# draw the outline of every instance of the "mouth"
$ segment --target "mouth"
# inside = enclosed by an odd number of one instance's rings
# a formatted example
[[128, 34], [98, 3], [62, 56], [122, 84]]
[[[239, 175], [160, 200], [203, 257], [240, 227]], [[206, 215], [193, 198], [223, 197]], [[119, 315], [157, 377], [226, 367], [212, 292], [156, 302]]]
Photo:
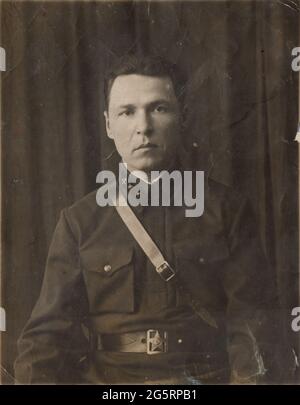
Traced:
[[152, 149], [157, 147], [157, 145], [150, 143], [146, 143], [148, 144], [143, 144], [134, 149], [135, 151], [138, 150], [147, 150]]

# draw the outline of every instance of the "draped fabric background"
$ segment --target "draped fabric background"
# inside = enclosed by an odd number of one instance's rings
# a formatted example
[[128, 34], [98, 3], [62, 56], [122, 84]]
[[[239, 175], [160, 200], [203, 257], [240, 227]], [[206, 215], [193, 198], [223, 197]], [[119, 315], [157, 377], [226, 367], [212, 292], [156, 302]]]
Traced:
[[3, 2], [1, 22], [2, 39], [1, 44], [7, 51], [7, 70], [2, 76], [3, 210], [4, 214], [2, 302], [7, 314], [7, 332], [2, 334], [2, 364], [11, 375], [16, 352], [16, 339], [29, 316], [40, 290], [48, 247], [60, 210], [96, 187], [95, 178], [98, 171], [116, 158], [105, 159], [115, 149], [104, 133], [102, 82], [105, 69], [115, 58], [132, 50], [142, 53], [149, 50], [163, 55], [180, 65], [188, 74], [188, 115], [184, 140], [186, 147], [193, 150], [198, 168], [208, 170], [213, 177], [233, 186], [249, 196], [258, 216], [263, 244], [277, 279], [283, 313], [285, 339], [297, 349], [298, 335], [290, 329], [290, 310], [298, 304], [297, 164], [297, 145], [294, 141], [297, 125], [297, 101], [298, 85], [297, 74], [291, 70], [291, 49], [299, 45], [299, 2], [283, 1], [113, 2]]

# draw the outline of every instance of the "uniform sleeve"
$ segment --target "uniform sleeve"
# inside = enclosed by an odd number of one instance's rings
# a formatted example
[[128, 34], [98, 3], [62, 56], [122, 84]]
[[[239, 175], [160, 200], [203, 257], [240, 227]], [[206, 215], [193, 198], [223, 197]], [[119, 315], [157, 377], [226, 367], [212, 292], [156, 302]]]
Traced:
[[48, 257], [41, 292], [32, 314], [23, 331], [18, 341], [18, 347], [19, 355], [15, 363], [15, 377], [18, 382], [27, 384], [38, 383], [51, 383], [76, 382], [80, 361], [86, 353], [87, 347], [87, 342], [82, 331], [81, 323], [87, 311], [87, 299], [79, 263], [79, 254], [77, 244], [66, 217], [66, 211], [62, 211], [60, 218], [55, 230]]
[[232, 383], [255, 383], [261, 381], [273, 380], [278, 373], [278, 358], [280, 351], [280, 337], [282, 330], [280, 313], [277, 295], [275, 272], [271, 273], [270, 266], [263, 252], [258, 232], [258, 228], [248, 200], [241, 200], [232, 218], [231, 224], [228, 228], [228, 236], [231, 259], [229, 264], [224, 269], [224, 287], [227, 298], [227, 339], [229, 358], [231, 366]]

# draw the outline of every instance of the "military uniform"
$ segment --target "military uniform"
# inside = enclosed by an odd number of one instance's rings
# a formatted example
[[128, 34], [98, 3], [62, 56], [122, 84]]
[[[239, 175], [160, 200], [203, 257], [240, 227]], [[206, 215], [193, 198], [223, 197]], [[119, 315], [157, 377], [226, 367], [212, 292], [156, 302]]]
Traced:
[[[241, 380], [263, 375], [270, 367], [267, 351], [273, 351], [272, 342], [265, 332], [269, 331], [268, 318], [275, 301], [274, 290], [267, 263], [261, 249], [255, 222], [248, 202], [229, 188], [212, 180], [205, 179], [205, 208], [202, 217], [185, 218], [185, 207], [134, 207], [135, 213], [177, 274], [175, 278], [167, 282], [160, 277], [113, 207], [99, 207], [96, 203], [96, 192], [91, 193], [72, 206], [62, 211], [50, 249], [40, 297], [19, 341], [19, 356], [15, 364], [16, 378], [23, 383], [55, 382], [88, 383], [153, 383], [157, 382], [192, 383], [227, 383], [232, 375]], [[207, 319], [201, 315], [201, 308], [207, 315]]]

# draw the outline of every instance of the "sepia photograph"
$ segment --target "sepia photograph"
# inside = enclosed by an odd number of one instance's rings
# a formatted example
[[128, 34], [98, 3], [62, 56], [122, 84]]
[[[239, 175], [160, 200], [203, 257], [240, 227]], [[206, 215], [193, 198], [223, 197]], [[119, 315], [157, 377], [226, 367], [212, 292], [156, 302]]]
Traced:
[[300, 385], [299, 166], [300, 146], [299, 82], [300, 62], [300, 2], [296, 0], [155, 0], [94, 1], [86, 0], [39, 1], [3, 0], [0, 4], [1, 236], [0, 309], [0, 339], [1, 385], [73, 384], [92, 385]]

